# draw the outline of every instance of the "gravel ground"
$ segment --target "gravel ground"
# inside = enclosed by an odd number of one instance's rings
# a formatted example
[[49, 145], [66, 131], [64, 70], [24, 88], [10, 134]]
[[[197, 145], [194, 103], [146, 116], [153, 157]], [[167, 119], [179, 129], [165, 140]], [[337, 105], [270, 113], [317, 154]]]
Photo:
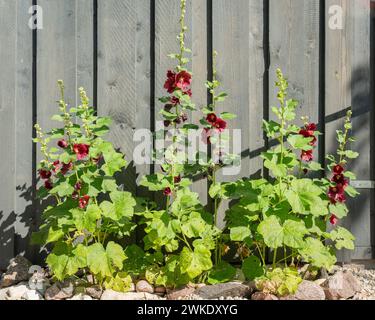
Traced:
[[359, 265], [344, 265], [342, 269], [345, 270], [350, 270], [353, 274], [360, 282], [362, 287], [362, 291], [361, 292], [356, 294], [353, 298], [353, 300], [375, 300], [375, 271], [374, 269], [370, 269], [366, 270], [363, 266]]

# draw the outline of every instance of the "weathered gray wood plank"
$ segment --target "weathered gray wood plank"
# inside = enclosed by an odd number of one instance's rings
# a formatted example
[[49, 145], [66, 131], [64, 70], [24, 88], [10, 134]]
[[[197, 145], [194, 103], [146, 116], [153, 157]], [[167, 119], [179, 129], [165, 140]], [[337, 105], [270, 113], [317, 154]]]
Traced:
[[[137, 1], [131, 0], [122, 1], [116, 0], [98, 1], [98, 114], [103, 115], [108, 115], [112, 118], [113, 122], [111, 127], [110, 138], [113, 143], [125, 153], [127, 159], [131, 159], [133, 150], [133, 133], [136, 126], [136, 115], [137, 111], [136, 107], [137, 95], [136, 72], [136, 39], [137, 17], [136, 5]], [[121, 177], [121, 182], [128, 190], [135, 191], [135, 184], [136, 172], [133, 164], [130, 164], [126, 170], [126, 174]]]
[[[229, 95], [225, 103], [219, 107], [219, 112], [226, 111], [237, 114], [237, 118], [229, 122], [229, 128], [234, 129], [241, 129], [241, 148], [242, 158], [240, 171], [234, 175], [219, 176], [220, 181], [231, 181], [243, 177], [260, 174], [262, 166], [261, 161], [258, 156], [264, 144], [261, 128], [263, 115], [263, 80], [265, 63], [263, 53], [263, 1], [237, 1], [235, 6], [232, 2], [223, 0], [213, 1], [213, 48], [218, 51], [217, 64], [218, 78], [222, 83], [222, 87]], [[220, 215], [222, 219], [228, 204], [223, 202]], [[231, 147], [237, 146], [239, 142], [232, 139]]]
[[[192, 122], [198, 124], [200, 119], [202, 118], [202, 113], [199, 111], [201, 107], [207, 105], [207, 90], [204, 84], [208, 76], [208, 55], [207, 47], [208, 45], [207, 14], [207, 1], [203, 0], [194, 0], [192, 3], [192, 29], [190, 30], [192, 37], [192, 63], [193, 81], [192, 86], [193, 96], [193, 100], [197, 107], [197, 111], [192, 113]], [[201, 202], [203, 205], [207, 205], [207, 180], [203, 178], [195, 182], [192, 187], [193, 191], [199, 193]]]
[[17, 1], [17, 21], [16, 64], [15, 109], [15, 163], [15, 185], [11, 186], [16, 189], [14, 203], [14, 209], [17, 219], [15, 226], [15, 253], [23, 252], [29, 259], [34, 259], [37, 249], [36, 247], [30, 248], [30, 234], [36, 227], [34, 223], [36, 213], [34, 205], [35, 201], [32, 199], [34, 186], [33, 185], [33, 160], [32, 162], [33, 150], [32, 134], [33, 128], [33, 87], [32, 70], [33, 56], [32, 31], [29, 27], [28, 22], [31, 17], [27, 10], [32, 4], [31, 0], [25, 1]]
[[[270, 1], [270, 35], [270, 90], [270, 106], [278, 106], [276, 97], [277, 93], [277, 89], [274, 84], [276, 79], [276, 69], [280, 68], [289, 81], [289, 95], [300, 102], [297, 111], [297, 122], [302, 125], [301, 116], [308, 116], [311, 122], [319, 123], [319, 28], [320, 18], [319, 1], [299, 0], [281, 0], [279, 1]], [[315, 161], [317, 161], [318, 152], [315, 152]], [[270, 116], [273, 120], [274, 116], [270, 111]]]
[[0, 171], [2, 186], [2, 192], [0, 192], [0, 268], [5, 268], [9, 260], [13, 257], [14, 251], [15, 211], [14, 213], [15, 185], [15, 154], [14, 150], [15, 142], [15, 111], [16, 61], [16, 38], [17, 28], [15, 23], [17, 14], [17, 3], [13, 1], [0, 0], [0, 30], [2, 30], [1, 36], [0, 57], [0, 73], [2, 77], [0, 89], [0, 133], [3, 138], [1, 140], [1, 147], [4, 151], [2, 157], [2, 165]]
[[[347, 90], [351, 90], [351, 103], [354, 115], [353, 122], [353, 134], [357, 138], [357, 142], [353, 144], [353, 148], [360, 153], [360, 157], [354, 161], [351, 167], [353, 171], [357, 173], [359, 180], [369, 180], [374, 178], [372, 169], [373, 165], [373, 152], [371, 148], [373, 145], [373, 124], [374, 108], [371, 90], [374, 90], [371, 82], [372, 72], [371, 68], [373, 56], [371, 54], [371, 21], [370, 2], [368, 1], [367, 6], [365, 2], [361, 5], [357, 5], [351, 1], [350, 16], [352, 20], [351, 39], [352, 43], [351, 48], [351, 70], [352, 74], [350, 86]], [[352, 257], [354, 259], [372, 259], [374, 252], [374, 232], [372, 204], [374, 200], [374, 189], [360, 190], [361, 194], [356, 200], [352, 202], [351, 211], [351, 230], [356, 237], [356, 247]]]

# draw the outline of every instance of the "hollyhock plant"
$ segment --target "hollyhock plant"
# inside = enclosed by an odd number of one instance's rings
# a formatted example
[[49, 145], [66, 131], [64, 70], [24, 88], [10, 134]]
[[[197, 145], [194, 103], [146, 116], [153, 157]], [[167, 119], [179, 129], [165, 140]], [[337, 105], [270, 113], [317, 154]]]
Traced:
[[[359, 154], [347, 149], [348, 142], [355, 141], [350, 137], [351, 123], [351, 112], [349, 111], [344, 124], [345, 131], [337, 130], [339, 146], [336, 156], [327, 155], [328, 172], [332, 172], [328, 177], [314, 178], [306, 177], [303, 173], [324, 171], [321, 164], [313, 161], [313, 150], [317, 145], [317, 126], [303, 118], [304, 124], [302, 128], [292, 123], [296, 118], [296, 110], [299, 101], [287, 98], [288, 81], [278, 68], [276, 85], [278, 89], [277, 98], [280, 106], [271, 108], [277, 120], [264, 121], [264, 130], [268, 139], [278, 142], [262, 155], [264, 167], [268, 169], [268, 177], [259, 180], [249, 179], [242, 179], [236, 182], [222, 184], [219, 192], [230, 200], [235, 200], [235, 204], [226, 213], [226, 227], [229, 231], [229, 238], [238, 245], [237, 255], [242, 263], [242, 270], [247, 280], [255, 281], [257, 289], [280, 296], [284, 296], [296, 292], [302, 280], [297, 269], [302, 261], [309, 265], [309, 269], [315, 272], [322, 268], [330, 270], [336, 262], [335, 250], [354, 249], [354, 236], [347, 230], [339, 225], [339, 221], [349, 213], [345, 203], [348, 196], [354, 197], [358, 194], [348, 181], [356, 178], [353, 172], [346, 171], [348, 159], [355, 159]], [[272, 266], [266, 260], [271, 258]], [[247, 256], [242, 255], [247, 251]]]
[[[33, 141], [39, 143], [44, 157], [39, 165], [41, 177], [45, 178], [44, 185], [39, 188], [38, 194], [41, 199], [48, 198], [49, 205], [44, 211], [43, 222], [38, 232], [33, 234], [32, 239], [34, 243], [43, 245], [50, 244], [52, 249], [47, 258], [46, 262], [55, 279], [61, 281], [67, 278], [75, 277], [79, 274], [90, 275], [95, 283], [104, 288], [126, 291], [132, 279], [123, 270], [125, 255], [123, 247], [112, 240], [131, 236], [131, 232], [135, 227], [133, 218], [136, 202], [130, 193], [118, 190], [114, 175], [122, 171], [126, 164], [123, 155], [115, 150], [114, 146], [102, 137], [109, 131], [110, 119], [96, 116], [94, 108], [89, 105], [89, 100], [84, 90], [80, 88], [81, 106], [69, 109], [64, 99], [64, 84], [59, 80], [61, 96], [59, 103], [60, 113], [51, 119], [62, 122], [62, 126], [46, 134], [36, 125], [37, 138]], [[58, 148], [49, 147], [51, 140], [57, 140]], [[104, 261], [110, 262], [110, 269], [108, 264], [100, 264]]]

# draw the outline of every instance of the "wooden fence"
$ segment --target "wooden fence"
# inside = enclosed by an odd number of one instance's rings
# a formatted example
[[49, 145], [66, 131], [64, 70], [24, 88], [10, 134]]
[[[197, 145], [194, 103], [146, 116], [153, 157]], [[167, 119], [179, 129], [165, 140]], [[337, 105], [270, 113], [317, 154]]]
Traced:
[[[0, 0], [0, 136], [1, 154], [0, 177], [0, 267], [6, 265], [9, 258], [22, 251], [36, 262], [39, 248], [30, 246], [28, 240], [30, 232], [36, 229], [40, 219], [40, 208], [35, 198], [36, 166], [39, 157], [37, 148], [32, 144], [33, 126], [37, 121], [45, 130], [52, 127], [51, 115], [57, 110], [55, 102], [58, 98], [57, 79], [64, 79], [70, 103], [75, 104], [78, 98], [77, 89], [80, 85], [87, 89], [100, 115], [110, 115], [114, 120], [110, 139], [124, 151], [130, 161], [134, 146], [132, 135], [136, 128], [153, 128], [160, 108], [157, 98], [164, 94], [163, 87], [166, 70], [174, 65], [166, 55], [179, 49], [176, 37], [178, 30], [179, 0]], [[353, 167], [362, 183], [361, 196], [351, 203], [351, 211], [346, 223], [357, 238], [355, 251], [346, 255], [346, 259], [370, 259], [374, 254], [373, 190], [369, 182], [374, 180], [373, 159], [374, 142], [373, 119], [373, 23], [371, 0], [188, 0], [187, 21], [189, 28], [187, 45], [192, 48], [192, 62], [190, 67], [194, 74], [193, 90], [195, 103], [199, 106], [207, 102], [207, 92], [203, 84], [212, 71], [211, 56], [212, 50], [218, 50], [218, 75], [229, 95], [225, 106], [226, 110], [241, 115], [232, 122], [232, 128], [242, 128], [242, 162], [241, 173], [232, 179], [262, 174], [263, 168], [259, 155], [267, 145], [261, 130], [262, 119], [270, 116], [270, 106], [276, 102], [274, 85], [275, 71], [279, 66], [289, 78], [291, 94], [302, 102], [297, 115], [308, 115], [324, 134], [321, 138], [317, 156], [323, 164], [325, 154], [336, 150], [335, 130], [341, 126], [347, 107], [352, 106], [354, 113], [354, 133], [358, 139], [355, 148], [362, 154]], [[123, 178], [126, 188], [136, 192], [136, 179], [153, 170], [153, 166], [135, 166], [131, 164]], [[33, 13], [32, 5], [40, 6], [37, 22], [43, 29], [33, 29], [28, 25]], [[203, 202], [207, 201], [207, 187], [204, 181], [197, 181], [193, 188], [199, 192]]]

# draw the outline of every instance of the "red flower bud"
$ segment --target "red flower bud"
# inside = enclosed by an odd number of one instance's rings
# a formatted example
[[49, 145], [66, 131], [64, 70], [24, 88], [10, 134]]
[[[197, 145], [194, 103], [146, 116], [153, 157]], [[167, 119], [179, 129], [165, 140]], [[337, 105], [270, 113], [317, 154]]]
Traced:
[[343, 173], [344, 172], [344, 168], [340, 165], [338, 164], [334, 166], [333, 166], [332, 170], [335, 175], [339, 175]]
[[174, 183], [177, 184], [181, 182], [181, 176], [180, 175], [175, 177], [174, 178]]
[[62, 140], [59, 140], [57, 144], [59, 147], [64, 149], [68, 147], [68, 142], [64, 139], [60, 139]]
[[75, 184], [74, 189], [77, 190], [81, 190], [82, 186], [82, 183], [79, 181]]
[[168, 188], [165, 188], [163, 193], [164, 193], [165, 196], [171, 196], [172, 192], [170, 187], [166, 187]]
[[217, 116], [213, 113], [209, 113], [211, 114], [208, 114], [206, 118], [207, 122], [208, 122], [213, 125], [214, 125], [217, 119]]
[[44, 183], [45, 188], [48, 190], [49, 190], [53, 189], [53, 185], [51, 181], [50, 180], [46, 180]]
[[333, 213], [330, 218], [330, 222], [332, 225], [336, 225], [338, 221], [338, 219]]
[[71, 162], [67, 164], [64, 163], [62, 164], [61, 173], [64, 175], [69, 171], [73, 169], [73, 163]]

